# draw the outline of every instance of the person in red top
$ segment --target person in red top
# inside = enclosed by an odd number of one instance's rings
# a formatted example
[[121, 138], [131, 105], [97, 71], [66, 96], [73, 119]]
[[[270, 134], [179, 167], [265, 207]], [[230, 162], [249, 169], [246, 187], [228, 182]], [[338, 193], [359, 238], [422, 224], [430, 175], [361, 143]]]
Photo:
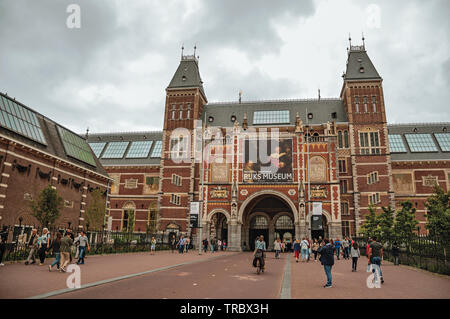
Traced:
[[372, 238], [369, 238], [368, 243], [366, 247], [366, 255], [368, 258], [369, 254], [369, 251], [370, 245], [372, 242]]

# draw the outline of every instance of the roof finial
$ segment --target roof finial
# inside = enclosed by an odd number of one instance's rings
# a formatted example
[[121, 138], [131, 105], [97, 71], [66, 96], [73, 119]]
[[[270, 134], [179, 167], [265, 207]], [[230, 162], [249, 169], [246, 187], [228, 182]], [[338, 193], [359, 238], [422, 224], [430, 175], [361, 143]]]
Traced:
[[87, 127], [85, 137], [86, 140], [88, 140], [89, 132], [89, 127]]
[[365, 49], [365, 39], [363, 31], [362, 33], [362, 38], [363, 46]]
[[197, 48], [195, 43], [194, 48], [194, 57], [195, 59], [196, 52], [196, 48]]
[[183, 58], [184, 47], [184, 43], [182, 44], [181, 53], [181, 58]]
[[241, 89], [239, 92], [239, 105], [241, 103], [242, 91]]
[[320, 88], [318, 88], [318, 100], [320, 101], [321, 96], [320, 93]]
[[349, 32], [349, 37], [348, 41], [349, 39], [349, 45], [351, 51], [351, 36]]

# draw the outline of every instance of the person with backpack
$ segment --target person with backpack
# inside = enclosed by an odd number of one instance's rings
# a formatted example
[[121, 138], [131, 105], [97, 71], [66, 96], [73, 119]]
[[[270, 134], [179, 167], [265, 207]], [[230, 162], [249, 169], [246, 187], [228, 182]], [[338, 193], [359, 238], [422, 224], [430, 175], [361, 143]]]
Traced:
[[[369, 250], [368, 254], [369, 260], [369, 266], [371, 263], [372, 267], [372, 271], [374, 274], [374, 278], [376, 282], [377, 278], [377, 274], [378, 276], [376, 269], [378, 268], [381, 281], [382, 285], [384, 282], [383, 275], [381, 269], [381, 263], [383, 256], [383, 246], [381, 243], [377, 242], [377, 238], [373, 236], [372, 241], [372, 242], [369, 246]], [[375, 267], [373, 266], [376, 265]]]
[[309, 244], [306, 238], [303, 238], [303, 239], [300, 245], [301, 245], [302, 261], [303, 263], [305, 260], [308, 261], [309, 249]]
[[73, 242], [70, 232], [66, 232], [65, 236], [61, 239], [60, 248], [60, 253], [61, 257], [60, 264], [60, 272], [66, 272], [66, 267], [70, 260], [70, 256], [72, 248]]
[[294, 255], [295, 253], [296, 262], [298, 263], [299, 256], [301, 249], [301, 245], [298, 239], [296, 239], [294, 243]]
[[349, 259], [350, 247], [350, 242], [346, 236], [342, 242], [343, 254], [344, 252], [343, 257], [345, 259]]
[[356, 242], [352, 245], [351, 250], [351, 252], [350, 252], [352, 259], [352, 272], [356, 272], [357, 270], [357, 266], [358, 258], [360, 258], [360, 251], [359, 246], [357, 242]]
[[340, 260], [340, 253], [341, 243], [339, 238], [338, 238], [334, 241], [334, 245], [335, 247], [337, 260]]
[[324, 267], [325, 275], [326, 273], [327, 280], [326, 285], [325, 283], [324, 288], [331, 288], [332, 286], [332, 267], [334, 264], [334, 246], [330, 243], [328, 239], [324, 239], [320, 246], [318, 250], [319, 255], [320, 253], [320, 257], [319, 259]]

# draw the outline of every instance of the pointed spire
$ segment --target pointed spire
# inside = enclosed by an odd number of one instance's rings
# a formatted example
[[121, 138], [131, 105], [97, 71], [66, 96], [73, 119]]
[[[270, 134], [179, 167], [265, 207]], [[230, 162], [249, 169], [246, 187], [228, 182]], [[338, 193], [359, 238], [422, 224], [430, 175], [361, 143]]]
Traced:
[[88, 140], [89, 134], [89, 127], [87, 127], [85, 136], [85, 140]]
[[184, 48], [184, 44], [183, 42], [181, 49], [181, 60], [183, 58]]
[[195, 58], [196, 52], [196, 48], [197, 48], [195, 43], [194, 48], [194, 54], [193, 54]]
[[348, 38], [349, 42], [349, 46], [351, 50], [351, 36], [349, 32], [349, 40]]
[[321, 98], [320, 89], [321, 88], [318, 88], [318, 98], [319, 102]]
[[363, 31], [362, 33], [362, 38], [363, 46], [365, 49], [365, 39]]
[[239, 104], [241, 104], [242, 92], [242, 90], [240, 90], [239, 93]]

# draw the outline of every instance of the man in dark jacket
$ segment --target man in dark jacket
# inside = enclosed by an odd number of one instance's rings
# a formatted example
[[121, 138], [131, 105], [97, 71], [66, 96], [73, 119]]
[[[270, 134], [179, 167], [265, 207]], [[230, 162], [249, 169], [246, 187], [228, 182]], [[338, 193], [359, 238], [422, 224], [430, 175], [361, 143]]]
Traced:
[[324, 288], [331, 288], [332, 286], [332, 276], [331, 271], [334, 264], [334, 246], [330, 244], [330, 243], [328, 239], [324, 239], [320, 246], [318, 250], [318, 252], [320, 255], [320, 259], [321, 263], [324, 267], [324, 270], [327, 278], [327, 282]]

